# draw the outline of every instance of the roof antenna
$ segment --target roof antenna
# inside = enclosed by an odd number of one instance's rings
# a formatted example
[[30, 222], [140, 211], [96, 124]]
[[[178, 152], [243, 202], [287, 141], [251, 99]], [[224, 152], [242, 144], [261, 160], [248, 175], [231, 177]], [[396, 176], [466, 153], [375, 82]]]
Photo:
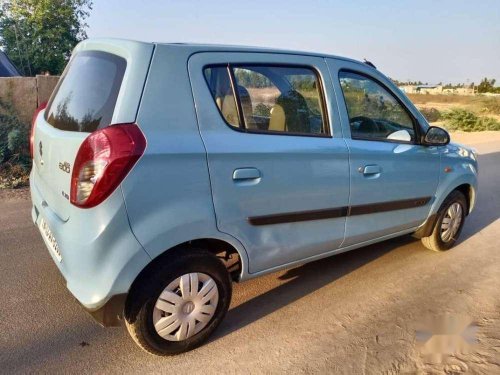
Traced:
[[364, 63], [369, 66], [374, 67], [372, 68], [377, 69], [375, 65], [371, 62], [369, 61], [365, 58], [364, 59]]

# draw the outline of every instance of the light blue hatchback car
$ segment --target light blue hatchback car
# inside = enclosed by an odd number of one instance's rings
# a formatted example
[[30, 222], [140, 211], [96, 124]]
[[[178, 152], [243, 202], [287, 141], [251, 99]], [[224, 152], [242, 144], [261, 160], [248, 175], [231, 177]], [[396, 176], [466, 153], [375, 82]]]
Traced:
[[466, 215], [473, 209], [477, 190], [477, 164], [475, 151], [450, 143], [447, 131], [430, 125], [402, 92], [370, 64], [321, 54], [253, 48], [183, 44], [154, 44], [120, 40], [96, 39], [79, 43], [46, 108], [41, 108], [34, 116], [31, 143], [33, 166], [31, 174], [32, 217], [74, 297], [104, 326], [124, 324], [136, 342], [148, 352], [161, 355], [181, 353], [202, 344], [219, 325], [230, 305], [232, 280], [240, 281], [410, 233], [423, 239], [424, 246], [439, 251], [450, 249], [459, 235]]

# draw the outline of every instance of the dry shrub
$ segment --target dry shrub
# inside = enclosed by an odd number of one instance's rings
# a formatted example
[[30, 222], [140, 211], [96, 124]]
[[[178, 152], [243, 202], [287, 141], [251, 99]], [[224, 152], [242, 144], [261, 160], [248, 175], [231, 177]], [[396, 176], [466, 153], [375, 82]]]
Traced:
[[442, 117], [445, 121], [446, 127], [450, 130], [458, 130], [467, 132], [484, 131], [491, 130], [496, 131], [500, 130], [500, 122], [494, 118], [483, 116], [482, 117], [478, 116], [472, 112], [464, 109], [454, 109], [450, 111], [443, 113]]
[[420, 111], [424, 116], [427, 120], [429, 122], [435, 122], [440, 120], [441, 119], [441, 115], [440, 111], [435, 108], [424, 108], [420, 109]]

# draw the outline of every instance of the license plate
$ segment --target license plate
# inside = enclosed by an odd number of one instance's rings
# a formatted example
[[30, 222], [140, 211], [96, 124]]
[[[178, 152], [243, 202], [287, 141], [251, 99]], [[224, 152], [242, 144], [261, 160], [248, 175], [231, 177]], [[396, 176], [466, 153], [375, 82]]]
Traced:
[[52, 232], [49, 227], [45, 220], [41, 218], [39, 226], [42, 235], [46, 241], [48, 247], [50, 252], [54, 255], [56, 259], [60, 262], [62, 261], [62, 257], [56, 240], [52, 233]]

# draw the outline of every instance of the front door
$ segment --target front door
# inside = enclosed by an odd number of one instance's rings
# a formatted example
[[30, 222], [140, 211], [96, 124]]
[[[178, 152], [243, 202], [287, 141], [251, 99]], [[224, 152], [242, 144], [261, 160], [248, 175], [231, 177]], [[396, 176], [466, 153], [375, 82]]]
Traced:
[[429, 212], [438, 183], [440, 159], [438, 147], [428, 147], [420, 144], [420, 125], [416, 119], [419, 114], [411, 112], [410, 106], [404, 103], [407, 99], [398, 92], [389, 88], [392, 85], [385, 77], [368, 67], [346, 61], [330, 59], [328, 63], [330, 67], [336, 89], [339, 94], [339, 105], [343, 124], [343, 128], [350, 154], [350, 170], [351, 186], [350, 205], [346, 228], [346, 237], [343, 246], [347, 246], [409, 230], [418, 226], [424, 222]]
[[195, 54], [189, 61], [189, 70], [201, 135], [206, 148], [216, 217], [219, 230], [233, 236], [242, 242], [248, 253], [250, 272], [255, 273], [337, 249], [344, 239], [345, 213], [349, 195], [349, 172], [347, 147], [341, 136], [338, 114], [330, 104], [332, 100], [331, 80], [324, 58], [280, 54], [208, 53]]

